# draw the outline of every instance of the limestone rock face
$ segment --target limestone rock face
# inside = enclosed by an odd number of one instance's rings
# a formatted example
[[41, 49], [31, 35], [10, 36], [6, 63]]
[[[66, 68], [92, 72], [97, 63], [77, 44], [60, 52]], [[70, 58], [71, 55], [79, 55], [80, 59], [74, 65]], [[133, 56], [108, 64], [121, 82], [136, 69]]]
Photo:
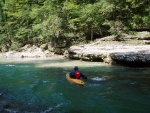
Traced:
[[38, 47], [34, 45], [33, 46], [29, 45], [25, 45], [25, 46], [19, 49], [17, 50], [19, 51], [11, 51], [3, 53], [0, 54], [0, 57], [6, 57], [19, 58], [20, 57], [25, 58], [23, 57], [27, 58], [31, 58], [44, 57], [49, 57], [53, 55], [53, 53], [52, 53], [47, 50], [43, 50], [43, 49]]
[[95, 40], [95, 41], [88, 44], [75, 46], [71, 46], [68, 51], [68, 57], [71, 59], [77, 59], [91, 61], [98, 61], [107, 63], [112, 64], [126, 65], [145, 66], [150, 66], [150, 32], [140, 32], [135, 35], [122, 34], [115, 36], [116, 35], [104, 37], [100, 39]]
[[120, 64], [137, 65], [150, 65], [150, 46], [148, 45], [138, 45], [134, 46], [128, 45], [105, 45], [107, 46], [102, 45], [86, 44], [88, 45], [80, 46], [72, 46], [68, 51], [68, 57], [71, 59], [78, 59], [90, 61], [98, 61], [107, 63], [112, 64]]

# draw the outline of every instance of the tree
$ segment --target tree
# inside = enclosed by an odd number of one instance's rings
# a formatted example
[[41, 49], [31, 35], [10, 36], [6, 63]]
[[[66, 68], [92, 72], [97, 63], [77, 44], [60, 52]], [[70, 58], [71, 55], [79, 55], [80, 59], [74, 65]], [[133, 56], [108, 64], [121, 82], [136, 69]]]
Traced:
[[73, 40], [77, 41], [77, 39], [84, 41], [88, 40], [92, 40], [98, 37], [98, 38], [106, 35], [117, 34], [121, 32], [128, 32], [128, 30], [146, 29], [150, 29], [149, 27], [150, 23], [149, 18], [150, 20], [150, 6], [149, 8], [150, 1], [148, 0], [140, 1], [142, 0], [1, 0], [0, 3], [0, 44], [7, 45], [8, 47], [14, 45], [13, 43], [19, 47], [29, 43], [32, 44], [40, 45], [40, 44], [55, 40], [69, 40], [67, 41]]

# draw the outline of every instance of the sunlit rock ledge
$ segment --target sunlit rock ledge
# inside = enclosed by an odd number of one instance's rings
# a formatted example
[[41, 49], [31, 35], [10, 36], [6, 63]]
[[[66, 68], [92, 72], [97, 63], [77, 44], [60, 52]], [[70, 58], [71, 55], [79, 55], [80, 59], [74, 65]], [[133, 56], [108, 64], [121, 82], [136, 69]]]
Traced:
[[0, 52], [0, 57], [5, 58], [42, 58], [51, 57], [55, 57], [56, 55], [52, 52], [51, 52], [48, 50], [41, 50], [43, 49], [34, 45], [33, 46], [29, 45], [27, 45], [23, 47], [18, 49], [18, 51], [12, 51], [1, 53]]
[[77, 59], [89, 61], [95, 61], [104, 62], [110, 64], [128, 65], [135, 66], [150, 66], [150, 45], [124, 45], [126, 44], [118, 45], [104, 45], [86, 44], [88, 45], [72, 46], [68, 51], [68, 57], [71, 59]]

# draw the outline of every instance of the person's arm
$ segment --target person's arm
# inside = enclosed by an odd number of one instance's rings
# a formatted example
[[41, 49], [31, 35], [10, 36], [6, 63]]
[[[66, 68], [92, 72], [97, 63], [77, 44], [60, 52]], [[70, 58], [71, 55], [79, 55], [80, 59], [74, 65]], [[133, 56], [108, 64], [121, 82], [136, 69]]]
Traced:
[[70, 71], [70, 76], [71, 78], [75, 78], [74, 73], [74, 71], [72, 71], [71, 73]]
[[80, 72], [82, 78], [87, 79], [87, 76], [84, 75]]

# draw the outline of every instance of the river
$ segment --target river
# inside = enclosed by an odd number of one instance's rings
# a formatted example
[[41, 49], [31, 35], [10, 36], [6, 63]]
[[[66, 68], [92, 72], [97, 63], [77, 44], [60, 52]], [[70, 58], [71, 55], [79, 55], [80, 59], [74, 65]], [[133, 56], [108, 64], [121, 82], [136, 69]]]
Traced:
[[[59, 58], [60, 59], [54, 58], [56, 59], [1, 59], [0, 62], [0, 112], [9, 113], [150, 113], [150, 67], [135, 67], [113, 66], [102, 64], [98, 62], [88, 62], [72, 60], [68, 60]], [[66, 80], [65, 75], [68, 72], [72, 71], [73, 67], [77, 65], [80, 69], [89, 79], [85, 82], [85, 86], [77, 86], [70, 83]]]

